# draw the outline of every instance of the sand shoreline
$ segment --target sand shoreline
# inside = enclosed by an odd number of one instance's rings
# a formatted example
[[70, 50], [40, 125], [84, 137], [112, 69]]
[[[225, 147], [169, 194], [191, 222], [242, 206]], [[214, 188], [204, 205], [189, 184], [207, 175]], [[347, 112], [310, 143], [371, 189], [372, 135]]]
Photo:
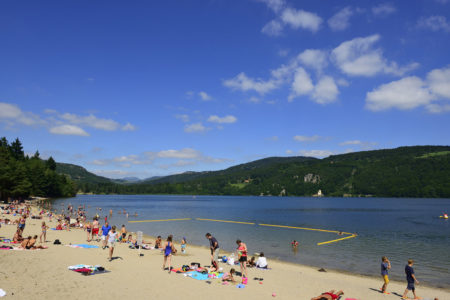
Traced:
[[[143, 256], [139, 258], [137, 250], [129, 249], [127, 244], [117, 244], [113, 257], [119, 257], [111, 262], [107, 261], [107, 250], [97, 249], [82, 249], [53, 245], [53, 240], [57, 238], [64, 244], [86, 243], [86, 232], [81, 229], [72, 229], [68, 231], [47, 231], [48, 249], [32, 251], [28, 250], [17, 251], [0, 250], [0, 288], [8, 292], [5, 298], [12, 297], [13, 292], [16, 299], [54, 299], [58, 298], [79, 299], [79, 294], [117, 299], [125, 297], [134, 297], [158, 299], [173, 299], [184, 297], [226, 299], [232, 297], [244, 297], [250, 299], [270, 299], [275, 292], [277, 299], [309, 299], [331, 289], [342, 289], [346, 293], [341, 299], [399, 299], [405, 288], [405, 282], [391, 281], [388, 287], [389, 295], [385, 295], [378, 292], [382, 284], [381, 278], [352, 274], [328, 269], [326, 273], [318, 272], [315, 267], [268, 259], [270, 270], [249, 269], [249, 284], [243, 289], [239, 289], [232, 285], [219, 284], [220, 280], [213, 279], [209, 285], [204, 281], [186, 278], [181, 274], [169, 274], [161, 270], [163, 259], [161, 252], [156, 250], [142, 250]], [[178, 267], [191, 262], [199, 262], [203, 265], [209, 265], [209, 252], [207, 247], [188, 244], [187, 254], [175, 255], [173, 266]], [[81, 264], [103, 265], [110, 272], [91, 276], [83, 276], [67, 269], [69, 265]], [[450, 290], [420, 285], [416, 287], [418, 295], [426, 299], [450, 299]], [[40, 234], [40, 220], [28, 219], [24, 235]], [[11, 238], [16, 230], [16, 225], [1, 225], [0, 237]], [[144, 240], [154, 241], [154, 237], [144, 234]], [[226, 272], [232, 267], [221, 264]], [[261, 284], [252, 278], [264, 278]], [[420, 282], [420, 269], [416, 269], [417, 275]], [[93, 241], [92, 245], [101, 245]], [[221, 255], [230, 253], [222, 251]], [[175, 246], [180, 250], [179, 243]], [[55, 220], [50, 225], [56, 225]], [[238, 271], [240, 266], [234, 266]], [[48, 218], [43, 219], [48, 223]]]

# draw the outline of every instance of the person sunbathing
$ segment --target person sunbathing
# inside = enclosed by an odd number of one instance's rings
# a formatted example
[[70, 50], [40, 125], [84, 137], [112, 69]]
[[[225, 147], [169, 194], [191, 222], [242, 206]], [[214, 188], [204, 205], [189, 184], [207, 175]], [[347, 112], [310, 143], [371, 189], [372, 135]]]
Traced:
[[338, 291], [335, 295], [335, 290], [330, 290], [329, 292], [325, 292], [318, 296], [310, 299], [313, 300], [333, 300], [337, 299], [342, 295], [344, 294], [342, 290]]
[[19, 230], [18, 229], [14, 235], [13, 240], [13, 242], [22, 242], [24, 240]]
[[35, 246], [38, 236], [36, 235], [31, 239], [30, 239], [25, 247], [25, 249], [31, 250], [40, 249], [44, 249], [44, 247], [40, 245], [36, 246]]
[[28, 238], [22, 240], [20, 247], [21, 248], [26, 249], [27, 246], [29, 241], [31, 240], [31, 236], [26, 237]]

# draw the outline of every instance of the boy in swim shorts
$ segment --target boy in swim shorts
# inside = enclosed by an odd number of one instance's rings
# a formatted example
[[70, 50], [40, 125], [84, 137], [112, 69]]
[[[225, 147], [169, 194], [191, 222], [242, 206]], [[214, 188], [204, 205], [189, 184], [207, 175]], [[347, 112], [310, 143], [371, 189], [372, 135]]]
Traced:
[[419, 282], [416, 278], [414, 273], [414, 269], [412, 267], [414, 263], [414, 262], [411, 258], [410, 260], [409, 258], [408, 263], [405, 267], [405, 271], [407, 283], [407, 287], [401, 299], [408, 299], [407, 297], [408, 291], [412, 291], [414, 296], [414, 299], [418, 299], [418, 298], [415, 292], [415, 283], [419, 284]]

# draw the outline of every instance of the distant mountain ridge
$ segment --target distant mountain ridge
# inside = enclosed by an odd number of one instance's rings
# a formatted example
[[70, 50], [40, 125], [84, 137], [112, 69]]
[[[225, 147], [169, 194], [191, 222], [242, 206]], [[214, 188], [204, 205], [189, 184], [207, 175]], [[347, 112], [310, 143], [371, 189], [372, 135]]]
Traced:
[[139, 194], [201, 194], [224, 195], [275, 195], [310, 196], [315, 194], [320, 190], [327, 196], [369, 196], [392, 197], [450, 197], [450, 146], [411, 146], [398, 148], [356, 152], [330, 156], [323, 159], [307, 157], [270, 157], [238, 165], [219, 171], [190, 172], [160, 177], [154, 177], [135, 182], [118, 183], [106, 178], [89, 173], [83, 168], [76, 166], [64, 169], [68, 174], [73, 169], [79, 173], [70, 175], [77, 183], [79, 190], [83, 192]]

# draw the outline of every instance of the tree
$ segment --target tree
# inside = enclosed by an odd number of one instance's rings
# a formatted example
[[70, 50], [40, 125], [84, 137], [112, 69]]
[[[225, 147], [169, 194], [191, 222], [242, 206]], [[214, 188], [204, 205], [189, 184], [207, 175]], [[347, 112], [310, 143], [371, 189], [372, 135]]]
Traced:
[[48, 168], [53, 171], [57, 170], [56, 169], [56, 163], [54, 159], [50, 156], [48, 160], [47, 159], [46, 164], [47, 168]]

